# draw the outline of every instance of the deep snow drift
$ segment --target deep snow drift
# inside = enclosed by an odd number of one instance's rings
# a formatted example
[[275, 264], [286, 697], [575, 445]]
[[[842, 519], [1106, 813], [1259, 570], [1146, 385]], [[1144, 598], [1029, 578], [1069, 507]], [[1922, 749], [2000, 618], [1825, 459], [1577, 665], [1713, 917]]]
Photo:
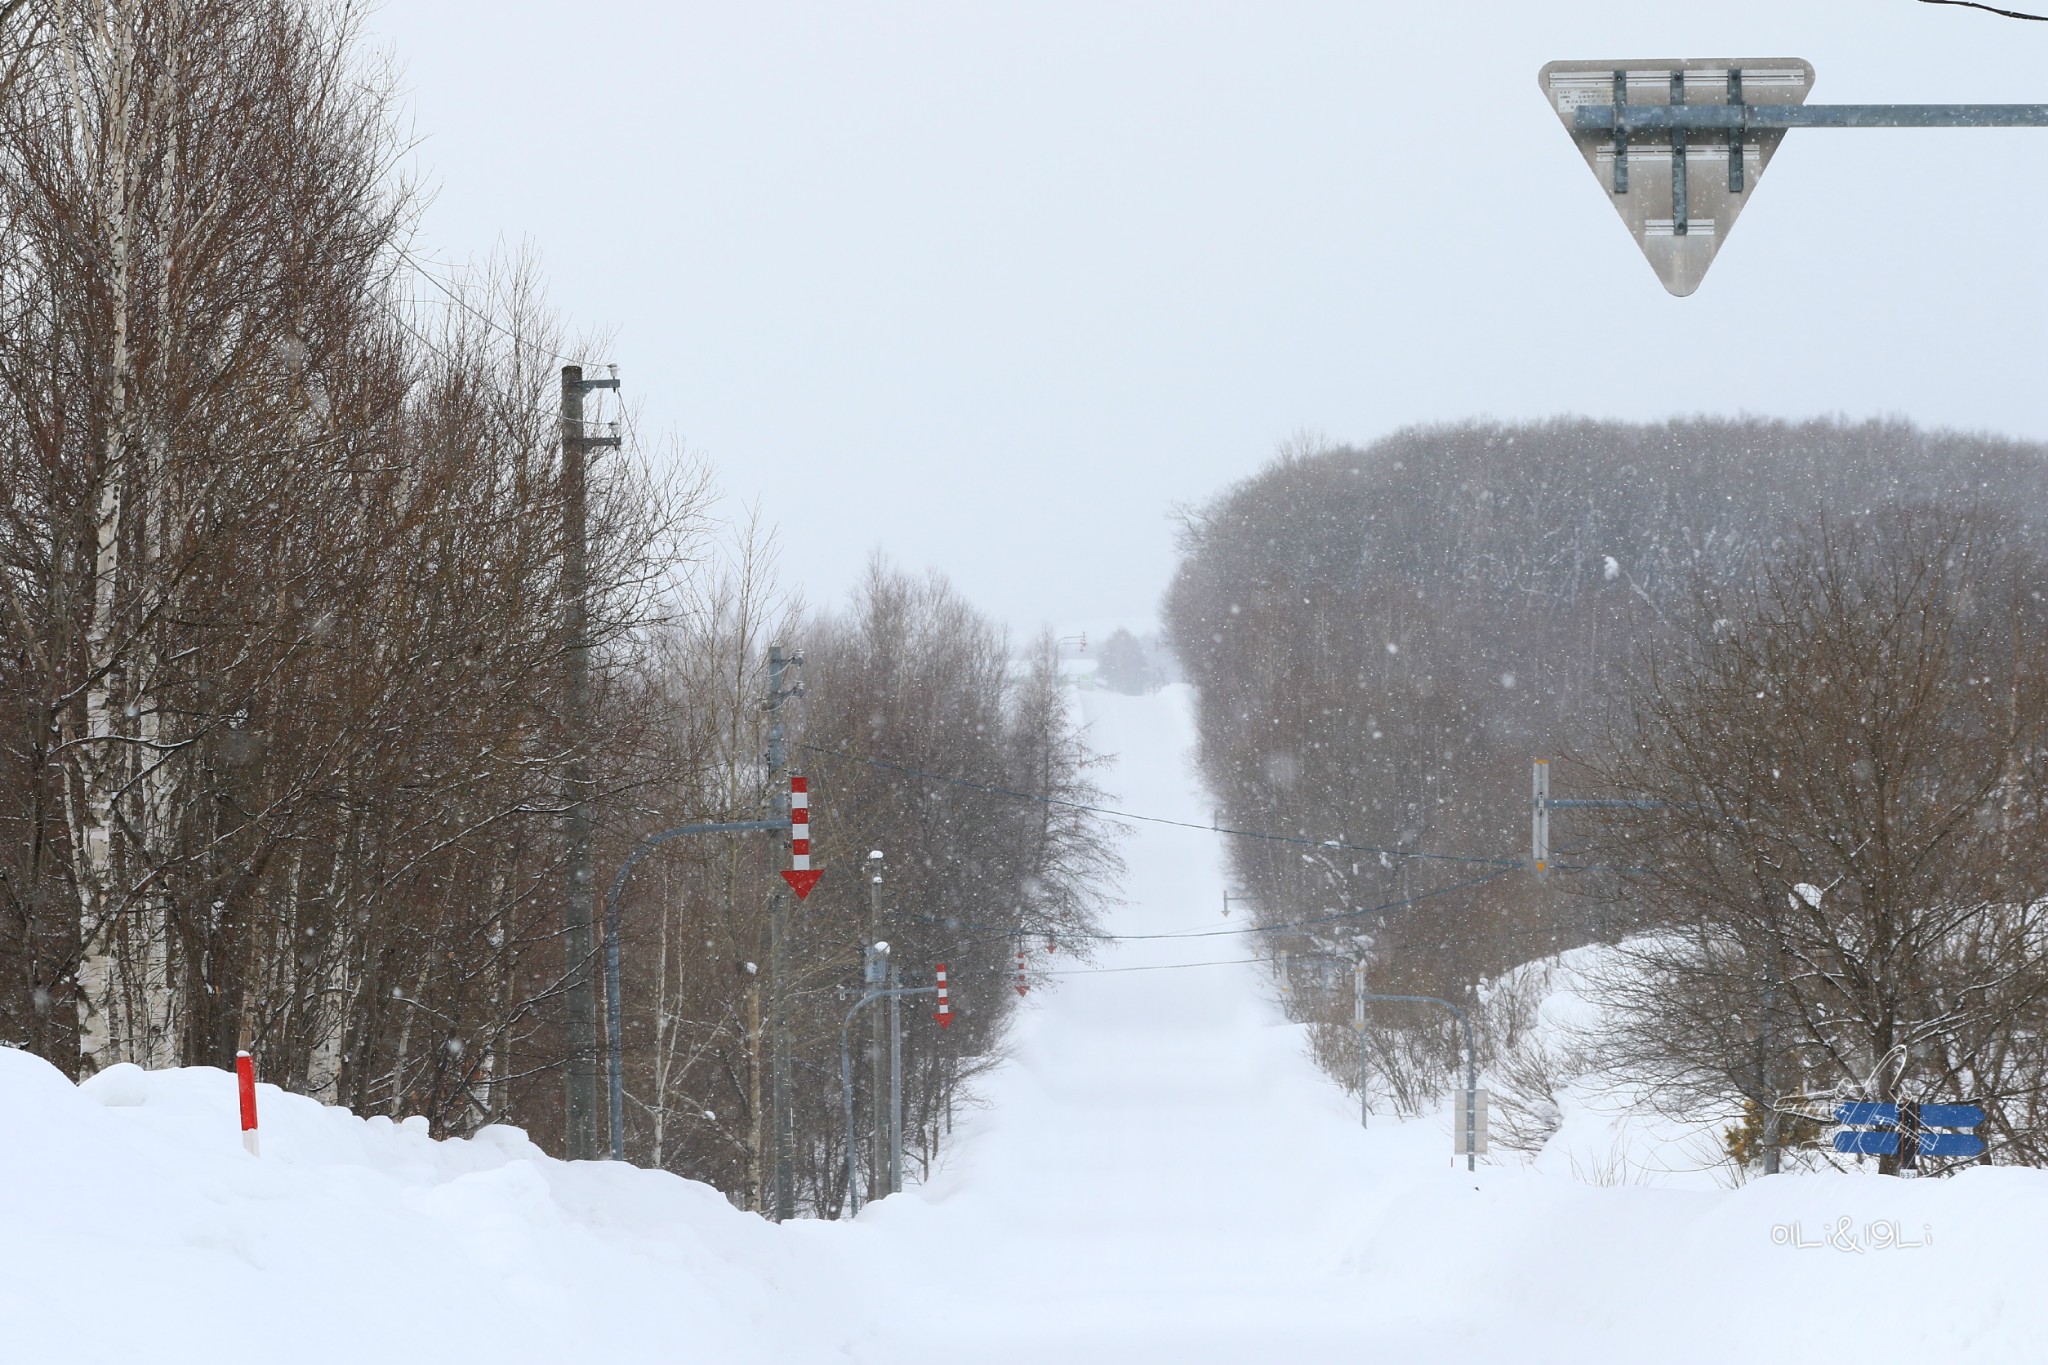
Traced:
[[[230, 1076], [216, 1071], [112, 1072], [78, 1088], [22, 1053], [0, 1051], [0, 1316], [8, 1360], [129, 1361], [536, 1361], [1284, 1361], [1321, 1348], [1411, 1360], [1716, 1361], [1904, 1351], [2048, 1360], [2048, 1173], [1990, 1169], [1923, 1183], [1839, 1175], [1781, 1177], [1736, 1190], [1586, 1185], [1549, 1153], [1533, 1167], [1453, 1168], [1443, 1118], [1359, 1127], [1348, 1100], [1312, 1068], [1242, 938], [1182, 935], [1223, 929], [1219, 849], [1213, 835], [1140, 824], [1127, 849], [1132, 874], [1112, 929], [1173, 935], [1105, 946], [1088, 969], [1032, 996], [1003, 1067], [930, 1184], [868, 1208], [855, 1224], [764, 1225], [702, 1186], [660, 1174], [548, 1159], [510, 1129], [455, 1143], [263, 1089], [264, 1157], [241, 1152]], [[1139, 699], [1084, 694], [1097, 745], [1120, 755], [1109, 784], [1127, 809], [1201, 821], [1209, 812], [1185, 765], [1191, 734], [1184, 691]], [[1873, 1248], [1872, 1227], [1893, 1224], [1913, 1246]]]

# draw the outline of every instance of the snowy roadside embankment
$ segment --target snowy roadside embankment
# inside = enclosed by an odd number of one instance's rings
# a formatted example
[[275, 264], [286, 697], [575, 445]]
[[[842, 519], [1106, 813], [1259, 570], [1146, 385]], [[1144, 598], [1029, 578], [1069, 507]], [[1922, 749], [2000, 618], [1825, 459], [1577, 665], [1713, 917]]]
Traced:
[[0, 1048], [0, 1308], [9, 1358], [22, 1360], [355, 1362], [394, 1351], [419, 1362], [666, 1359], [699, 1361], [822, 1360], [843, 1354], [833, 1333], [847, 1322], [821, 1295], [859, 1282], [800, 1226], [780, 1230], [738, 1211], [706, 1185], [610, 1163], [564, 1163], [545, 1156], [514, 1128], [489, 1129], [472, 1141], [433, 1142], [415, 1125], [368, 1119], [260, 1086], [264, 1155], [252, 1159], [240, 1146], [233, 1075], [208, 1068], [148, 1073], [123, 1065], [77, 1087], [31, 1055]]
[[1817, 1159], [1771, 1179], [1735, 1172], [1723, 1143], [1734, 1113], [1659, 1114], [1626, 1079], [1597, 1073], [1601, 1016], [1589, 983], [1616, 967], [1611, 950], [1591, 946], [1526, 966], [1495, 984], [1534, 1002], [1507, 1061], [1539, 1059], [1510, 1081], [1481, 1072], [1494, 1092], [1498, 1124], [1503, 1095], [1522, 1106], [1524, 1149], [1515, 1151], [1497, 1128], [1492, 1153], [1468, 1176], [1448, 1155], [1455, 1110], [1448, 1096], [1438, 1112], [1403, 1121], [1377, 1118], [1361, 1144], [1376, 1169], [1358, 1189], [1361, 1228], [1344, 1261], [1360, 1300], [1384, 1315], [1390, 1344], [1452, 1339], [1533, 1361], [1619, 1362], [1650, 1354], [1663, 1361], [1797, 1360], [1816, 1350], [1852, 1358], [1908, 1350], [2048, 1361], [2048, 1300], [2034, 1290], [2048, 1262], [2048, 1170], [1975, 1166], [1936, 1180], [1880, 1178], [1873, 1166], [1838, 1170]]

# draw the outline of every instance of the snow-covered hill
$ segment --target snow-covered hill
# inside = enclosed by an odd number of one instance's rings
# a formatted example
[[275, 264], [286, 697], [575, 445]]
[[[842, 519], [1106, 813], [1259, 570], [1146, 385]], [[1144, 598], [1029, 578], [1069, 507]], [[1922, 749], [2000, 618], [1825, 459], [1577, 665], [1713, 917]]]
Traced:
[[[1425, 1361], [1713, 1361], [1944, 1352], [2015, 1361], [2048, 1359], [2048, 1301], [2036, 1289], [2048, 1260], [2048, 1173], [1990, 1169], [1925, 1183], [1832, 1175], [1779, 1177], [1735, 1190], [1587, 1184], [1549, 1152], [1532, 1167], [1454, 1168], [1442, 1118], [1360, 1127], [1347, 1099], [1315, 1071], [1241, 939], [1188, 934], [1220, 929], [1220, 849], [1202, 832], [1144, 824], [1132, 830], [1128, 900], [1111, 918], [1126, 940], [1030, 1001], [1003, 1067], [930, 1184], [868, 1208], [856, 1223], [768, 1226], [691, 1181], [599, 1163], [557, 1163], [510, 1129], [452, 1143], [264, 1089], [264, 1156], [240, 1150], [230, 1077], [202, 1069], [149, 1075], [123, 1067], [78, 1088], [25, 1054], [0, 1051], [0, 1322], [8, 1360], [352, 1362], [393, 1353], [418, 1361], [1277, 1362], [1323, 1355]], [[1209, 810], [1185, 763], [1192, 734], [1183, 691], [1150, 698], [1086, 694], [1096, 744], [1121, 756], [1109, 783], [1127, 809], [1204, 821]]]

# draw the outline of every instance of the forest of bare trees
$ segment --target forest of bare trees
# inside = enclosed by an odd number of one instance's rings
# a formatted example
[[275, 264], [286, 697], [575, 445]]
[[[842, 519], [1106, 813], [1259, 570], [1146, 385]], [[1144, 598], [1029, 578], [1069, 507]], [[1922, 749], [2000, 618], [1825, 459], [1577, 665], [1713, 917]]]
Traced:
[[[1634, 1058], [1669, 1095], [1728, 1101], [1869, 1077], [1894, 1043], [1907, 1046], [1914, 1085], [1991, 1097], [2004, 1107], [2008, 1160], [2026, 1155], [2044, 1081], [2026, 1046], [2043, 977], [2027, 857], [2038, 745], [2025, 659], [2033, 643], [2035, 564], [2048, 450], [1995, 438], [1922, 432], [1901, 424], [1693, 420], [1645, 427], [1577, 421], [1407, 431], [1364, 449], [1303, 446], [1186, 517], [1183, 562], [1166, 604], [1170, 637], [1199, 693], [1201, 765], [1230, 826], [1284, 837], [1233, 841], [1233, 872], [1267, 924], [1322, 923], [1268, 935], [1300, 972], [1349, 955], [1370, 934], [1375, 989], [1476, 1001], [1480, 982], [1583, 943], [1664, 943], [1646, 930], [1731, 925], [1732, 867], [1676, 858], [1697, 813], [1743, 797], [1734, 771], [1699, 772], [1709, 734], [1732, 755], [1736, 733], [1706, 701], [1700, 640], [1765, 639], [1730, 627], [1744, 612], [1795, 616], [1793, 596], [1834, 581], [1839, 627], [1871, 628], [1869, 599], [1912, 592], [1923, 622], [1945, 621], [1941, 652], [1915, 676], [1891, 655], [1857, 686], [1920, 692], [1896, 736], [1920, 766], [1883, 772], [1885, 806], [1800, 829], [1801, 865], [1773, 863], [1781, 892], [1864, 879], [1862, 892], [1833, 891], [1809, 914], [1762, 895], [1755, 848], [1743, 916], [1807, 920], [1836, 938], [1826, 989], [1847, 993], [1849, 916], [1910, 937], [1948, 966], [1883, 949], [1854, 1011], [1879, 1016], [1878, 995], [1919, 1002], [1873, 1032], [1845, 1031], [1846, 995], [1796, 994], [1777, 976], [1773, 1011], [1821, 1010], [1830, 1026], [1795, 1041], [1789, 1027], [1773, 1035], [1787, 1056], [1760, 1069], [1755, 955], [1689, 996], [1669, 989], [1679, 958], [1636, 963], [1635, 988], [1609, 1001], [1635, 1034], [1608, 1039], [1609, 1060]], [[1746, 762], [1775, 751], [1847, 810], [1872, 771], [1845, 744], [1810, 732], [1822, 715], [1844, 724], [1843, 671], [1787, 646], [1744, 661]], [[1427, 1098], [1403, 1077], [1446, 1074], [1450, 1035], [1424, 1014], [1385, 1006], [1369, 1042], [1398, 1099]], [[1662, 800], [1625, 818], [1558, 814], [1549, 876], [1526, 870], [1531, 758], [1561, 756], [1554, 795]], [[1292, 994], [1334, 1075], [1357, 1075], [1342, 974]], [[1649, 1047], [1684, 1032], [1683, 1009], [1719, 1022], [1685, 1049]], [[1833, 680], [1802, 710], [1761, 708], [1818, 676]], [[1842, 650], [1892, 648], [1870, 635]], [[1850, 854], [1849, 831], [1879, 841]]]
[[2040, 864], [2048, 704], [2043, 688], [2044, 563], [2004, 516], [1922, 506], [1797, 528], [1773, 556], [1730, 583], [1703, 586], [1687, 638], [1649, 662], [1630, 686], [1626, 720], [1583, 766], [1588, 778], [1639, 803], [1599, 809], [1588, 823], [1590, 859], [1627, 869], [1620, 885], [1640, 928], [1602, 966], [1595, 985], [1613, 1017], [1602, 1062], [1648, 1081], [1667, 1108], [1739, 1093], [1760, 1117], [1763, 1168], [1775, 1170], [1783, 1116], [1828, 1111], [1790, 1097], [1850, 1093], [1876, 1100], [1980, 1104], [1999, 1158], [2040, 1164], [2048, 1148], [2048, 876]]
[[[858, 992], [865, 946], [884, 941], [906, 985], [929, 986], [936, 963], [948, 966], [955, 1022], [943, 1031], [932, 1022], [929, 998], [912, 997], [903, 1012], [904, 1132], [912, 1170], [930, 1165], [973, 1078], [995, 1060], [1012, 1007], [1015, 951], [1024, 926], [1087, 933], [1119, 866], [1104, 826], [1073, 808], [1017, 797], [1020, 792], [1086, 804], [1098, 793], [1046, 641], [1020, 666], [1003, 631], [963, 601], [941, 577], [910, 577], [876, 560], [845, 611], [789, 615], [759, 540], [743, 541], [694, 611], [659, 635], [649, 681], [661, 717], [654, 776], [636, 802], [635, 830], [752, 816], [769, 807], [763, 657], [771, 633], [803, 640], [805, 700], [786, 742], [814, 790], [814, 850], [829, 872], [802, 903], [785, 902], [780, 948], [772, 931], [784, 842], [734, 835], [674, 844], [646, 862], [623, 899], [628, 993], [624, 1012], [628, 1150], [638, 1158], [715, 1184], [769, 1210], [774, 1158], [768, 1095], [779, 1047], [793, 1083], [790, 1196], [794, 1208], [835, 1213], [848, 1203], [839, 1068], [842, 1023]], [[858, 1169], [877, 1179], [884, 1155], [872, 1149], [879, 1014], [872, 1008], [854, 1032]]]
[[[765, 652], [779, 638], [806, 651], [806, 698], [785, 708], [793, 764], [813, 775], [824, 886], [798, 908], [772, 961], [765, 918], [788, 848], [776, 837], [726, 838], [649, 857], [622, 900], [629, 1156], [714, 1182], [736, 1199], [762, 1207], [765, 1053], [779, 1036], [790, 1075], [788, 1149], [800, 1208], [829, 1212], [843, 1197], [835, 1022], [867, 932], [866, 852], [884, 850], [883, 921], [906, 973], [952, 964], [961, 1026], [911, 1043], [910, 1134], [925, 1157], [1003, 1031], [1005, 925], [1085, 922], [1112, 860], [1100, 828], [1050, 807], [944, 782], [1085, 793], [1089, 760], [1047, 665], [1016, 666], [1002, 633], [937, 580], [910, 580], [880, 565], [844, 612], [802, 612], [776, 574], [769, 528], [719, 513], [708, 470], [673, 452], [596, 452], [586, 493], [587, 621], [570, 610], [558, 373], [566, 361], [603, 361], [550, 314], [530, 260], [429, 276], [408, 250], [419, 200], [400, 175], [396, 101], [345, 0], [30, 0], [7, 7], [0, 52], [0, 786], [0, 1038], [81, 1077], [114, 1065], [226, 1065], [246, 1047], [267, 1081], [369, 1114], [424, 1115], [437, 1135], [512, 1121], [552, 1148], [562, 1140], [567, 984], [593, 965], [565, 944], [564, 794], [585, 773], [600, 882], [644, 835], [687, 821], [774, 816], [783, 787], [764, 761]], [[584, 645], [592, 662], [587, 722], [572, 725], [565, 660]]]

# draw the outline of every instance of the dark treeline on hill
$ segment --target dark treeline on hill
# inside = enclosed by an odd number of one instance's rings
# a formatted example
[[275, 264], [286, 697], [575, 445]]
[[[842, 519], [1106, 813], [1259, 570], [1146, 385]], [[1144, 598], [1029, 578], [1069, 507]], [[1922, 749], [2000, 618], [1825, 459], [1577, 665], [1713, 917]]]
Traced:
[[[766, 911], [789, 848], [774, 835], [667, 846], [623, 896], [626, 1151], [761, 1205], [772, 1052], [782, 1057], [793, 1207], [827, 1212], [846, 1196], [836, 1031], [872, 929], [915, 979], [950, 960], [959, 1026], [912, 1041], [906, 1142], [928, 1157], [963, 1080], [993, 1055], [1008, 1006], [1006, 926], [1085, 923], [1094, 882], [1114, 861], [1091, 820], [877, 767], [879, 757], [979, 783], [1087, 798], [1087, 757], [1048, 665], [1017, 671], [1000, 632], [939, 582], [877, 571], [845, 613], [797, 614], [774, 579], [767, 531], [720, 526], [706, 470], [625, 445], [591, 460], [579, 538], [559, 410], [562, 363], [578, 359], [525, 264], [430, 280], [408, 250], [419, 200], [400, 177], [399, 105], [346, 0], [29, 0], [0, 7], [0, 810], [0, 1039], [81, 1078], [114, 1066], [228, 1065], [248, 1047], [263, 1080], [371, 1115], [423, 1116], [437, 1136], [510, 1121], [563, 1150], [565, 1073], [599, 1063], [572, 1040], [595, 1019], [572, 985], [598, 965], [565, 931], [573, 881], [564, 822], [573, 794], [588, 802], [597, 895], [643, 836], [689, 822], [784, 818], [787, 782], [764, 763], [769, 641], [808, 651], [807, 696], [785, 708], [793, 762], [811, 771], [824, 881], [771, 954]], [[879, 925], [866, 919], [866, 855], [881, 848], [890, 880]], [[590, 656], [588, 721], [573, 724], [569, 658]], [[586, 584], [580, 615], [568, 562], [580, 543]]]
[[[2002, 534], [2029, 541], [2048, 506], [2048, 450], [2021, 442], [1918, 430], [1906, 424], [1695, 420], [1646, 425], [1560, 420], [1520, 426], [1481, 424], [1405, 431], [1367, 447], [1298, 448], [1186, 517], [1182, 564], [1165, 602], [1168, 634], [1199, 694], [1200, 766], [1232, 826], [1413, 853], [1511, 861], [1528, 856], [1531, 758], [1591, 752], [1609, 733], [1633, 670], [1683, 630], [1701, 584], [1749, 574], [1821, 515], [1849, 521], [1889, 507], [1930, 505], [2004, 512]], [[1376, 935], [1375, 989], [1462, 996], [1481, 978], [1532, 958], [1621, 932], [1622, 902], [1566, 875], [1543, 880], [1510, 870], [1479, 885], [1328, 927], [1324, 940]], [[1493, 874], [1488, 862], [1380, 855], [1243, 839], [1233, 843], [1234, 870], [1265, 920], [1279, 922], [1390, 904]], [[1551, 831], [1555, 859], [1570, 864], [1576, 835], [1561, 811]], [[1275, 950], [1315, 953], [1312, 934], [1275, 935]], [[1572, 789], [1570, 768], [1558, 771], [1553, 796], [1609, 795]]]

